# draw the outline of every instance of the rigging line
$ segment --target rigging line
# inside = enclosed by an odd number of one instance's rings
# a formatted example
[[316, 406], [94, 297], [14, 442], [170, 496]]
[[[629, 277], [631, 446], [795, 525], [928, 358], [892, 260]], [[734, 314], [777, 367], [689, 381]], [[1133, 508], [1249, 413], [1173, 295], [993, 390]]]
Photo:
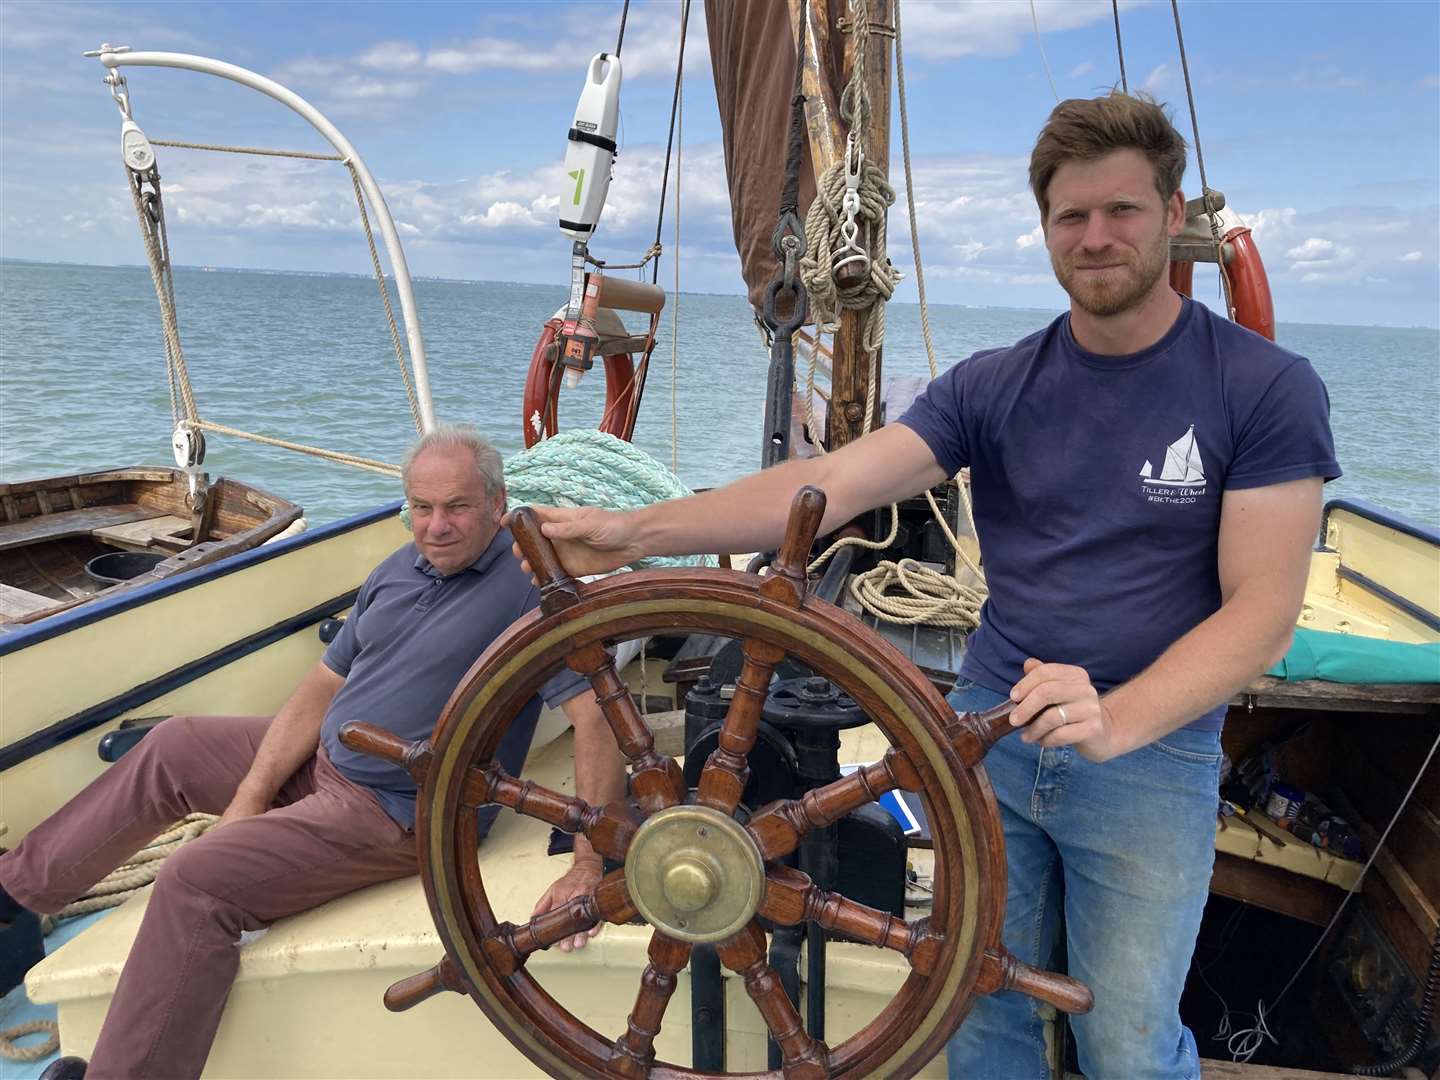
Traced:
[[1029, 0], [1029, 6], [1036, 38], [1037, 46], [1052, 94], [1058, 103], [1060, 99], [1044, 47], [1037, 14], [1035, 0]]
[[684, 64], [684, 56], [691, 0], [682, 0], [680, 39], [674, 90], [672, 96], [672, 110], [657, 218], [656, 234], [652, 250], [656, 250], [656, 259], [652, 274], [652, 284], [658, 284], [660, 246], [672, 152], [674, 144], [678, 111], [680, 104]]
[[1228, 316], [1232, 321], [1236, 318], [1231, 286], [1223, 255], [1218, 215], [1211, 207], [1210, 194], [1201, 145], [1197, 114], [1177, 0], [1171, 0], [1172, 11], [1190, 115], [1198, 169], [1200, 176], [1205, 208], [1210, 226], [1224, 299]]
[[[683, 150], [683, 86], [677, 79], [675, 106], [675, 117], [677, 124], [675, 194], [674, 251], [673, 265], [674, 281], [671, 308], [672, 365], [671, 378], [671, 471], [678, 476], [678, 334], [680, 298], [681, 219], [680, 215]], [[688, 15], [690, 0], [684, 0], [685, 6], [682, 18], [682, 60], [683, 56], [683, 21]]]
[[630, 5], [630, 0], [624, 0], [617, 42], [614, 52], [614, 56], [619, 57], [622, 49]]
[[1125, 66], [1118, 9], [1118, 0], [1112, 0], [1112, 10], [1115, 29], [1117, 50], [1122, 88], [1122, 91], [1128, 94], [1128, 83]]
[[329, 161], [345, 161], [340, 155], [309, 152], [201, 143], [182, 141], [150, 139], [151, 146], [158, 146], [215, 152], [293, 158], [306, 160]]

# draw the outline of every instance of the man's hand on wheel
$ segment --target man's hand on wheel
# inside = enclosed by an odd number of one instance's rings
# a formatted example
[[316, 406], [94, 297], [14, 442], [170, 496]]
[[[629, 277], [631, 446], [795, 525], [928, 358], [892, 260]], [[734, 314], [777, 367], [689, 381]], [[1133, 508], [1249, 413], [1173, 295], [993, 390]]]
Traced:
[[[637, 548], [633, 515], [591, 507], [569, 508], [534, 506], [529, 508], [540, 521], [542, 534], [550, 541], [567, 572], [573, 576], [607, 573], [639, 558], [646, 554]], [[534, 572], [517, 543], [512, 547], [524, 570], [534, 576]], [[502, 518], [504, 527], [512, 527], [513, 511]]]
[[[532, 917], [563, 907], [575, 898], [592, 893], [603, 877], [603, 863], [597, 858], [584, 858], [576, 861], [571, 868], [551, 885], [536, 904], [532, 913]], [[564, 939], [556, 944], [562, 953], [584, 948], [590, 939], [599, 933], [603, 923], [598, 923], [588, 931]]]

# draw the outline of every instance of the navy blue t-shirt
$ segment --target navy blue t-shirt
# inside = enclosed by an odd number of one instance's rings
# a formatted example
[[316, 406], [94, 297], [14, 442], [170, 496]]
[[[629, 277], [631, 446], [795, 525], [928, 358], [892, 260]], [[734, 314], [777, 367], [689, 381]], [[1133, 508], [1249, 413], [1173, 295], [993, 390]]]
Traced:
[[[1307, 361], [1185, 298], [1175, 324], [1158, 343], [1134, 355], [1105, 357], [1084, 351], [1073, 338], [1068, 314], [1009, 348], [979, 352], [935, 379], [899, 420], [922, 437], [948, 474], [970, 467], [976, 520], [990, 593], [962, 665], [962, 675], [996, 692], [1008, 693], [1029, 657], [1081, 666], [1101, 693], [1134, 676], [1221, 605], [1216, 549], [1223, 491], [1259, 487], [1307, 477], [1337, 478], [1326, 388]], [[1191, 723], [1194, 728], [1219, 729], [1223, 705]]]
[[[471, 665], [502, 631], [539, 604], [538, 590], [513, 556], [510, 531], [501, 529], [482, 555], [466, 569], [442, 577], [411, 542], [390, 555], [368, 576], [346, 621], [324, 655], [326, 666], [346, 680], [326, 711], [320, 741], [336, 769], [353, 782], [372, 788], [388, 813], [406, 829], [413, 828], [417, 787], [404, 768], [346, 748], [339, 740], [339, 729], [352, 719], [375, 724], [411, 741], [430, 737], [447, 700]], [[540, 711], [540, 698], [535, 698], [515, 717], [496, 754], [499, 761], [512, 776], [520, 773]], [[565, 669], [542, 686], [540, 697], [554, 707], [587, 687], [584, 678]], [[486, 808], [481, 817], [482, 831], [487, 829], [496, 808]]]

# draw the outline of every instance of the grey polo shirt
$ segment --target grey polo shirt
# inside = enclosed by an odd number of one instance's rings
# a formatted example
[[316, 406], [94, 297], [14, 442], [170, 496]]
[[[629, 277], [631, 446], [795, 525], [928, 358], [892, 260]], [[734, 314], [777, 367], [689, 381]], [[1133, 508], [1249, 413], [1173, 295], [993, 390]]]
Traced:
[[[502, 528], [482, 555], [466, 569], [444, 577], [409, 543], [386, 558], [366, 579], [346, 622], [323, 656], [326, 666], [346, 680], [327, 710], [320, 741], [334, 766], [351, 781], [372, 788], [388, 813], [405, 828], [413, 829], [417, 787], [403, 768], [345, 748], [337, 736], [342, 725], [353, 720], [379, 725], [410, 741], [429, 738], [449, 696], [478, 656], [514, 621], [539, 604], [539, 592], [511, 553], [512, 536]], [[562, 669], [516, 717], [500, 745], [497, 758], [512, 775], [520, 774], [540, 711], [541, 699], [555, 707], [588, 687], [582, 676]], [[488, 807], [481, 814], [482, 835], [499, 807]]]

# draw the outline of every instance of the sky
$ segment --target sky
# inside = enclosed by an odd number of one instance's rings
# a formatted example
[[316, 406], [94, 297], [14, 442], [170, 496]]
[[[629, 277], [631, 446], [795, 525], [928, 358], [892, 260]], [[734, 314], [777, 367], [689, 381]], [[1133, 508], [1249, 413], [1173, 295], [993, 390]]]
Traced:
[[[566, 135], [590, 55], [614, 48], [622, 2], [564, 3], [48, 3], [0, 2], [0, 257], [136, 265], [144, 258], [119, 162], [120, 120], [95, 61], [80, 54], [103, 43], [213, 56], [277, 79], [313, 103], [343, 130], [379, 179], [415, 275], [564, 284], [571, 242], [556, 227]], [[1440, 6], [1433, 1], [1299, 2], [1189, 1], [1179, 4], [1208, 180], [1254, 230], [1282, 322], [1437, 326], [1440, 310]], [[1066, 300], [1051, 276], [1025, 174], [1030, 146], [1058, 97], [1093, 96], [1120, 82], [1110, 0], [1034, 0], [997, 0], [905, 0], [902, 19], [918, 225], [930, 300], [941, 303], [1062, 309]], [[173, 257], [178, 264], [365, 273], [370, 268], [348, 177], [339, 164], [159, 150]], [[608, 261], [631, 261], [653, 238], [679, 36], [679, 0], [634, 0], [622, 49], [621, 146], [608, 203], [592, 249]], [[682, 124], [680, 282], [684, 291], [740, 293], [702, 2], [694, 0], [686, 50]], [[242, 86], [183, 71], [128, 69], [134, 118], [150, 137], [322, 151], [325, 142], [295, 114]], [[1191, 123], [1169, 2], [1118, 4], [1128, 82], [1169, 104], [1188, 139]], [[891, 177], [901, 194], [890, 219], [890, 257], [908, 274], [895, 299], [916, 299], [895, 113]], [[664, 279], [673, 280], [673, 204], [666, 221]], [[1196, 275], [1200, 295], [1215, 292], [1213, 271]], [[1200, 188], [1193, 153], [1185, 191]]]

